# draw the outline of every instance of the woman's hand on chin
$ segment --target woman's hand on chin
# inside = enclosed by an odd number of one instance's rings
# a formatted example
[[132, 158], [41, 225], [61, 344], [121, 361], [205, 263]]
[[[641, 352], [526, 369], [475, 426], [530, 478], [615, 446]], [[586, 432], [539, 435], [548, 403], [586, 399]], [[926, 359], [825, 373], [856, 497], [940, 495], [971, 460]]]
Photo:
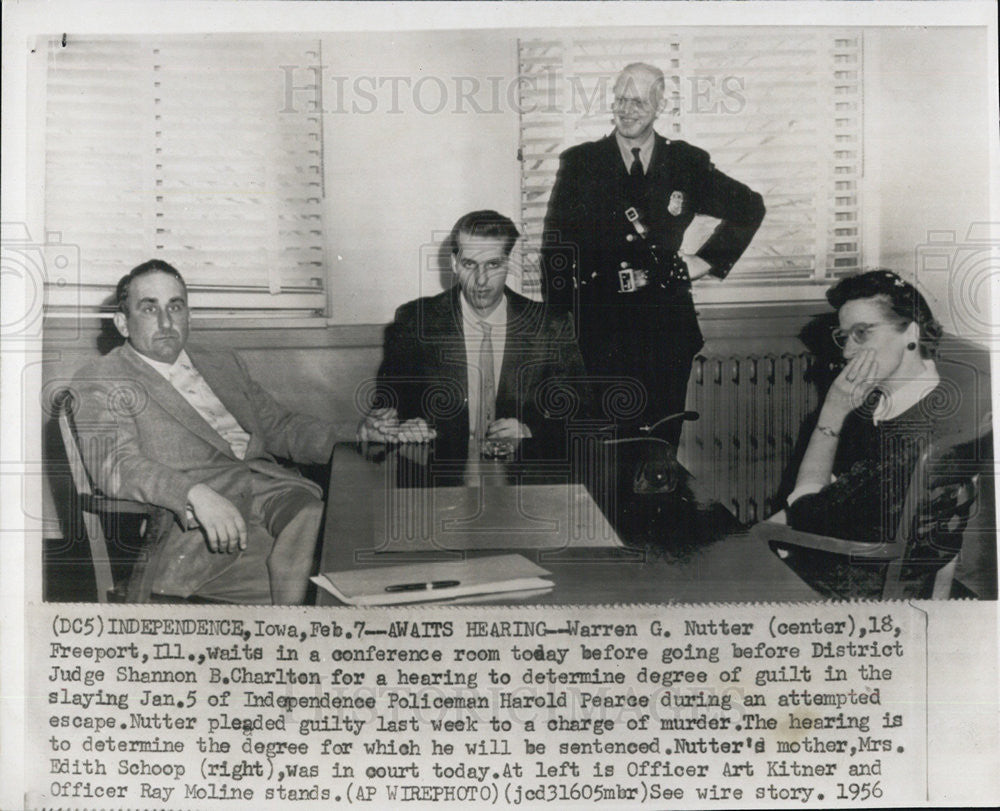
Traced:
[[878, 367], [875, 350], [862, 349], [848, 361], [846, 366], [834, 380], [828, 392], [823, 408], [823, 412], [830, 412], [829, 416], [845, 417], [847, 413], [863, 404], [865, 399], [878, 383]]

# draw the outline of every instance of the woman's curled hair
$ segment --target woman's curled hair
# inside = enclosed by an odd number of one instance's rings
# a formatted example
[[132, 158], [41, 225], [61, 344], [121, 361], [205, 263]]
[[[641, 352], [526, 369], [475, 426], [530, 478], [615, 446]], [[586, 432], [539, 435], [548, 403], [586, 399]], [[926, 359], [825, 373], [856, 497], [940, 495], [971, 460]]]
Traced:
[[922, 357], [927, 358], [934, 356], [943, 331], [941, 324], [935, 319], [925, 299], [915, 287], [890, 270], [878, 269], [843, 278], [826, 292], [826, 299], [837, 311], [846, 303], [853, 300], [875, 298], [885, 306], [887, 317], [895, 316], [907, 322], [916, 322], [920, 332], [919, 344]]

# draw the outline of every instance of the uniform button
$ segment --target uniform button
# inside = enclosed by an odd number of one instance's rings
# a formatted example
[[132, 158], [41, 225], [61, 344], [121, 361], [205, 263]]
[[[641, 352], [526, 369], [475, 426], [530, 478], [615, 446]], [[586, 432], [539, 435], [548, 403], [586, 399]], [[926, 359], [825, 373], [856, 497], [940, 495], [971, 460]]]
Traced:
[[626, 235], [626, 241], [631, 242], [635, 241], [636, 237], [637, 238], [635, 234], [630, 234]]
[[623, 261], [619, 264], [622, 269], [626, 269], [629, 267], [629, 263], [625, 261]]

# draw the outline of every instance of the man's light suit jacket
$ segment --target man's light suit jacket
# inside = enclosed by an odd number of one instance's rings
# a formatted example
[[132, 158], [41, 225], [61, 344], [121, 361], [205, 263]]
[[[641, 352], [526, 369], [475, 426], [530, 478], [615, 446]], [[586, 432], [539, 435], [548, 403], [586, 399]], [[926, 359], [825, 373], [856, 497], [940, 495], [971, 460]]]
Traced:
[[[187, 530], [187, 494], [196, 483], [204, 483], [233, 502], [249, 523], [252, 473], [288, 480], [291, 485], [307, 488], [320, 498], [320, 488], [297, 473], [279, 465], [275, 456], [301, 463], [327, 463], [335, 440], [333, 425], [286, 409], [251, 379], [242, 361], [233, 352], [186, 347], [189, 357], [212, 390], [250, 436], [245, 458], [236, 458], [228, 444], [176, 390], [127, 343], [81, 369], [73, 379], [77, 406], [75, 418], [86, 465], [94, 483], [107, 495], [145, 502], [169, 510], [175, 518], [171, 536], [159, 549], [168, 566], [171, 540]], [[213, 555], [221, 566], [227, 556]]]

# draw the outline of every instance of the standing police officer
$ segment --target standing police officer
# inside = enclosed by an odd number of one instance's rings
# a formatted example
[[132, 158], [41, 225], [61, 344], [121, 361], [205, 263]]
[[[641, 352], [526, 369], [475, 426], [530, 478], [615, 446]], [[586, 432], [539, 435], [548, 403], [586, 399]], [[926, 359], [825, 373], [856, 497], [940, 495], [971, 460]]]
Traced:
[[[556, 310], [578, 305], [579, 344], [589, 375], [634, 378], [642, 384], [645, 405], [627, 409], [632, 417], [617, 420], [626, 431], [683, 410], [692, 360], [703, 344], [691, 294], [691, 281], [710, 274], [723, 279], [751, 241], [766, 213], [761, 195], [715, 169], [707, 152], [682, 141], [668, 141], [653, 130], [655, 119], [664, 108], [665, 80], [661, 70], [645, 63], [628, 64], [615, 81], [613, 108], [615, 132], [597, 141], [584, 143], [564, 151], [548, 208], [541, 255], [547, 301]], [[684, 232], [697, 213], [721, 219], [713, 233], [694, 254], [679, 254]], [[682, 422], [676, 419], [660, 434], [677, 445]]]

